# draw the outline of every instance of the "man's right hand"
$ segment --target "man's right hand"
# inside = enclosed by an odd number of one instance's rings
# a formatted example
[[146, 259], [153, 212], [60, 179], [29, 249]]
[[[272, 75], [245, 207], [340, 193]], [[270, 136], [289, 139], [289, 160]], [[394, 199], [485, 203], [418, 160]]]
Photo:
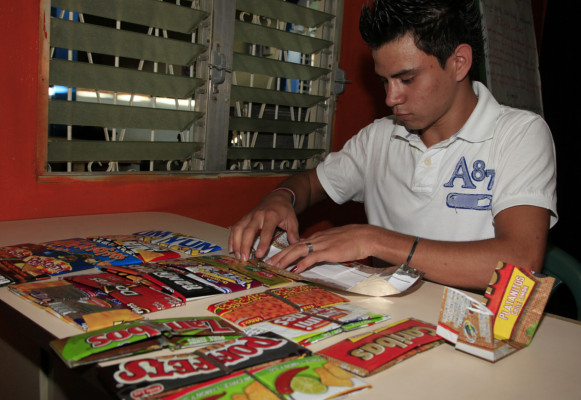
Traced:
[[297, 216], [293, 207], [293, 196], [291, 192], [287, 190], [276, 190], [264, 197], [260, 204], [232, 227], [229, 238], [229, 251], [235, 254], [236, 257], [244, 261], [248, 261], [252, 246], [257, 236], [260, 235], [260, 240], [256, 250], [256, 257], [261, 258], [266, 255], [272, 241], [274, 233], [277, 227], [286, 231], [288, 240], [291, 244], [297, 242], [299, 239]]

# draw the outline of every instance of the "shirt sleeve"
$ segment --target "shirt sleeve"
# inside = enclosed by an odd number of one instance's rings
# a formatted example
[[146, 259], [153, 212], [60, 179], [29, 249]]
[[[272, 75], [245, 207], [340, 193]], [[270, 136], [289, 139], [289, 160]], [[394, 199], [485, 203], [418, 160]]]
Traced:
[[509, 111], [500, 117], [497, 126], [497, 139], [493, 151], [496, 156], [495, 179], [492, 208], [493, 216], [510, 207], [521, 205], [529, 205], [549, 209], [551, 213], [550, 227], [554, 226], [558, 218], [556, 204], [556, 160], [554, 144], [551, 133], [545, 121], [537, 115], [530, 113], [522, 113], [518, 116], [508, 118]]
[[324, 189], [331, 199], [340, 205], [351, 200], [362, 202], [364, 198], [366, 180], [372, 179], [372, 170], [375, 154], [372, 147], [377, 146], [384, 147], [389, 140], [381, 140], [381, 144], [376, 142], [379, 138], [389, 138], [390, 132], [389, 126], [394, 126], [390, 119], [384, 118], [378, 120], [362, 129], [359, 133], [351, 138], [340, 151], [329, 154], [322, 163], [317, 166], [317, 175]]

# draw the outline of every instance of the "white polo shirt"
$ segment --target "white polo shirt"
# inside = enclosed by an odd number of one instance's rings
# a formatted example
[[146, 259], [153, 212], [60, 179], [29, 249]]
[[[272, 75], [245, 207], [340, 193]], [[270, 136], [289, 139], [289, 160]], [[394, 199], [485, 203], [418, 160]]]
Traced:
[[425, 146], [418, 135], [409, 132], [390, 117], [377, 120], [363, 129], [346, 143], [341, 151], [329, 154], [317, 168], [317, 175], [323, 187], [332, 200], [340, 204], [352, 200], [364, 202], [368, 223], [399, 232], [435, 240], [458, 241], [471, 241], [494, 237], [493, 217], [503, 210], [516, 205], [531, 205], [549, 209], [551, 213], [551, 227], [557, 222], [556, 201], [556, 169], [554, 145], [550, 131], [544, 120], [536, 114], [499, 105], [485, 86], [476, 81], [473, 86], [478, 99], [477, 106], [464, 126], [452, 137], [429, 148]]

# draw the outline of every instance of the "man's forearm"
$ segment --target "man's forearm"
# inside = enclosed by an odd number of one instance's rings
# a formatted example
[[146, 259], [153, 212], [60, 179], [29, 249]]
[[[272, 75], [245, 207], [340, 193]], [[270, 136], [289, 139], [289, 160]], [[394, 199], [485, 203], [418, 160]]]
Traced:
[[[485, 289], [493, 275], [494, 270], [500, 260], [537, 271], [542, 263], [532, 252], [520, 254], [515, 253], [511, 243], [502, 239], [494, 238], [485, 240], [469, 242], [448, 242], [420, 239], [411, 260], [410, 265], [424, 272], [426, 279], [450, 286], [471, 289]], [[406, 237], [398, 240], [401, 244], [397, 251], [391, 250], [375, 255], [379, 258], [393, 261], [398, 264], [405, 262], [413, 243], [414, 237]], [[537, 250], [542, 247], [538, 245]]]
[[[464, 242], [452, 242], [420, 239], [411, 261], [410, 265], [424, 272], [426, 278], [447, 285], [475, 289], [483, 289], [488, 285], [498, 261], [506, 262], [539, 272], [542, 268], [549, 226], [549, 212], [545, 209], [529, 206], [518, 206], [502, 211], [495, 219], [496, 236], [490, 239]], [[394, 264], [405, 262], [414, 241], [414, 237], [386, 230], [381, 230], [374, 241], [374, 246], [371, 251], [373, 256]]]

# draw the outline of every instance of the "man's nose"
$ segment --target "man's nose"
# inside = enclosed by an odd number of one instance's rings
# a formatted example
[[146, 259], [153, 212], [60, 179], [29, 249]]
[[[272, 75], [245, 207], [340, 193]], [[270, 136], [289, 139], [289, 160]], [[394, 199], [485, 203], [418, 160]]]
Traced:
[[385, 85], [386, 95], [385, 102], [388, 107], [393, 108], [393, 107], [403, 103], [404, 96], [400, 86], [391, 82]]

